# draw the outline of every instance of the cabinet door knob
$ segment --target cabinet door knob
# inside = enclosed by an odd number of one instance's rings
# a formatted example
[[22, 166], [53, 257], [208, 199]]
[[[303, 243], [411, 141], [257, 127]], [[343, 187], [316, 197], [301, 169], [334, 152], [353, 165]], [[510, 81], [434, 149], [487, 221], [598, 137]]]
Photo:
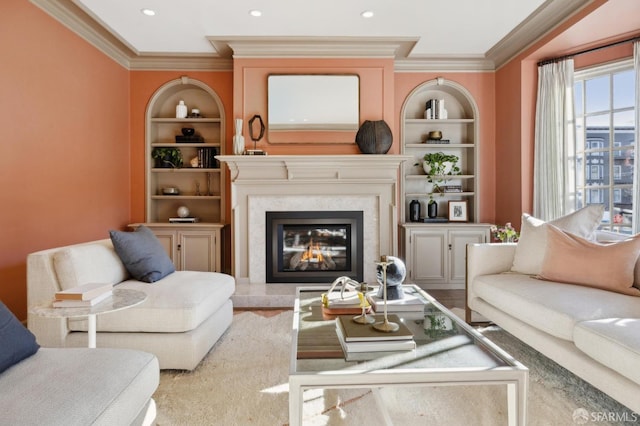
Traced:
[[452, 244], [448, 244], [448, 249], [451, 250], [452, 250]]
[[177, 246], [177, 250], [180, 250], [181, 248], [181, 244], [178, 244]]

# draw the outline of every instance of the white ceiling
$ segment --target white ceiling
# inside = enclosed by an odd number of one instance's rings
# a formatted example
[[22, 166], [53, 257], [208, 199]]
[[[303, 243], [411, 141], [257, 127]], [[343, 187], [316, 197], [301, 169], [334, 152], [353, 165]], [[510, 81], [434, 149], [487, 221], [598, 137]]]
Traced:
[[[559, 2], [548, 0], [418, 0], [236, 0], [230, 1], [198, 0], [71, 0], [99, 22], [121, 41], [138, 54], [186, 54], [217, 53], [209, 38], [228, 38], [252, 36], [325, 37], [399, 37], [413, 38], [417, 41], [408, 58], [443, 57], [484, 57], [486, 53], [535, 12]], [[141, 13], [142, 8], [151, 8], [157, 13], [152, 18]], [[359, 15], [366, 10], [373, 11], [375, 15], [367, 20]], [[248, 13], [253, 9], [261, 10], [263, 16], [253, 17]]]

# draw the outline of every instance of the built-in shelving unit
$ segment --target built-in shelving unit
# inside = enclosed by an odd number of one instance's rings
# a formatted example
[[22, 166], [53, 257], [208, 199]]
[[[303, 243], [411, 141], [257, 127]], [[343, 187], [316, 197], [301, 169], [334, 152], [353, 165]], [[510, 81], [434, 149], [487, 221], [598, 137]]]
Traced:
[[[425, 288], [464, 288], [465, 263], [464, 259], [466, 243], [487, 242], [489, 238], [489, 225], [478, 224], [479, 200], [478, 191], [479, 175], [478, 170], [479, 130], [478, 110], [472, 95], [460, 84], [439, 77], [419, 85], [407, 97], [401, 111], [401, 154], [413, 156], [413, 161], [406, 161], [402, 166], [400, 217], [401, 221], [400, 240], [400, 253], [406, 262], [408, 274], [407, 281], [418, 284]], [[453, 175], [434, 176], [431, 183], [422, 165], [424, 154], [439, 152], [458, 156], [459, 174]], [[439, 223], [410, 222], [410, 204], [414, 199], [420, 203], [421, 217], [427, 217], [427, 208], [430, 198], [437, 202]], [[448, 222], [448, 205], [450, 201], [466, 201], [468, 222]], [[424, 118], [427, 104], [432, 98], [442, 102], [446, 111], [446, 118]], [[440, 131], [446, 143], [436, 143], [429, 139], [429, 132]], [[441, 187], [445, 185], [460, 188], [457, 192], [442, 192], [434, 189], [434, 183]]]
[[[178, 269], [221, 271], [222, 230], [225, 225], [225, 174], [213, 155], [224, 155], [225, 121], [223, 105], [217, 94], [203, 82], [187, 77], [182, 77], [165, 84], [156, 91], [149, 102], [146, 114], [145, 160], [146, 180], [146, 225], [155, 233]], [[160, 167], [152, 157], [155, 148], [171, 148], [179, 150], [184, 163], [179, 167]], [[170, 223], [170, 218], [178, 218], [178, 209], [181, 205], [187, 207], [191, 216], [198, 219], [198, 223]], [[193, 128], [198, 141], [178, 141], [175, 136], [183, 136], [182, 128]], [[186, 118], [176, 118], [176, 105], [182, 100], [187, 105], [190, 116]], [[164, 188], [178, 188], [179, 195], [165, 195]], [[211, 161], [206, 165], [202, 160], [205, 152]], [[199, 110], [199, 117], [192, 114], [193, 108]], [[192, 164], [192, 159], [198, 159], [198, 164]], [[139, 224], [131, 224], [135, 229]]]

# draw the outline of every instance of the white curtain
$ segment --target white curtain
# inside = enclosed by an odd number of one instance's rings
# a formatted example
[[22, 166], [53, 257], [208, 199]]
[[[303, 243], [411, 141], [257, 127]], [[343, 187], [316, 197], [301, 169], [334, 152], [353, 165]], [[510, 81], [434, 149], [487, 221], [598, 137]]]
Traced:
[[640, 68], [640, 41], [634, 43], [634, 58], [635, 80], [635, 144], [634, 167], [633, 200], [633, 216], [632, 231], [634, 234], [640, 232], [640, 162], [638, 161], [640, 154]]
[[534, 182], [533, 215], [544, 220], [552, 220], [572, 211], [575, 200], [575, 180], [574, 176], [575, 144], [573, 97], [573, 58], [538, 66], [538, 89], [536, 111], [534, 158]]

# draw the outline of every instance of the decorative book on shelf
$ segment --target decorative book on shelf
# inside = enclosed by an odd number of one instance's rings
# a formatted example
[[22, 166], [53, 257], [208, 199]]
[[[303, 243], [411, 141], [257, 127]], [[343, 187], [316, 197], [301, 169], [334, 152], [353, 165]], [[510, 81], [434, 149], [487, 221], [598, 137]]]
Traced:
[[450, 140], [448, 139], [427, 139], [426, 142], [428, 144], [450, 144]]
[[197, 223], [199, 222], [199, 218], [195, 217], [172, 217], [170, 218], [169, 219], [169, 223]]
[[110, 292], [113, 288], [112, 284], [104, 283], [88, 283], [83, 285], [60, 291], [55, 293], [55, 299], [62, 300], [74, 300], [85, 301], [90, 300], [105, 293]]
[[420, 221], [424, 223], [447, 223], [449, 222], [447, 218], [441, 217], [430, 218], [428, 217], [422, 217], [424, 218], [420, 218]]
[[176, 135], [175, 138], [176, 143], [202, 143], [204, 142], [204, 138], [202, 136], [198, 135]]
[[198, 160], [198, 164], [200, 168], [220, 168], [219, 161], [215, 158], [219, 153], [218, 147], [211, 147], [209, 148], [198, 148], [197, 151]]

